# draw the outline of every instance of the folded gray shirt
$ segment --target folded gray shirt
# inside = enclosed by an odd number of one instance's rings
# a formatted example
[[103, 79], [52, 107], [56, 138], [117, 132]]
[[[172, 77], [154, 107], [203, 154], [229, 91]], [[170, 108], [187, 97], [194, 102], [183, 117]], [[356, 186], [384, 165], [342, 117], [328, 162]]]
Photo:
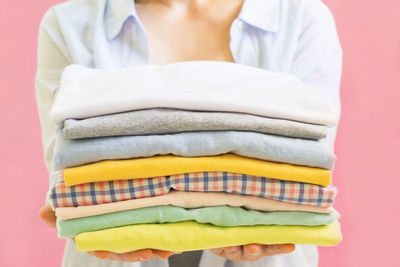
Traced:
[[249, 114], [221, 112], [209, 112], [168, 109], [148, 109], [95, 117], [81, 120], [69, 119], [64, 122], [63, 134], [65, 138], [72, 139], [111, 136], [138, 135], [167, 134], [194, 131], [211, 131], [230, 130], [251, 131], [293, 137], [312, 139], [320, 139], [326, 137], [327, 130], [326, 126], [310, 124], [288, 120], [268, 118]]
[[162, 135], [107, 137], [70, 140], [64, 138], [60, 127], [57, 133], [54, 162], [56, 170], [74, 166], [78, 166], [103, 160], [128, 159], [133, 158], [172, 154], [178, 156], [190, 157], [209, 156], [231, 153], [242, 156], [270, 161], [324, 168], [332, 169], [335, 158], [333, 151], [321, 140], [319, 141], [271, 135], [253, 132], [235, 131], [216, 131], [190, 132]]

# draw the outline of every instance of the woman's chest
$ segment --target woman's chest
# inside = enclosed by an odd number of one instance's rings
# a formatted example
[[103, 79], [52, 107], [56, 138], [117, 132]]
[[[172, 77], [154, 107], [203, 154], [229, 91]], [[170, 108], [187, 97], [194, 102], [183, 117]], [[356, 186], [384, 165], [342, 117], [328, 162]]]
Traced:
[[187, 24], [172, 25], [165, 27], [147, 27], [147, 33], [150, 58], [150, 64], [165, 64], [174, 62], [196, 60], [209, 60], [234, 61], [229, 47], [230, 39], [229, 34], [219, 29], [214, 29], [192, 23], [185, 23]]
[[234, 62], [230, 45], [230, 31], [232, 23], [237, 15], [240, 6], [233, 5], [229, 8], [223, 14], [218, 16], [222, 11], [220, 6], [214, 7], [213, 12], [205, 10], [201, 11], [184, 11], [176, 8], [169, 10], [165, 8], [156, 10], [154, 8], [138, 5], [137, 11], [146, 33], [151, 64], [164, 64], [181, 61], [202, 60], [217, 60]]

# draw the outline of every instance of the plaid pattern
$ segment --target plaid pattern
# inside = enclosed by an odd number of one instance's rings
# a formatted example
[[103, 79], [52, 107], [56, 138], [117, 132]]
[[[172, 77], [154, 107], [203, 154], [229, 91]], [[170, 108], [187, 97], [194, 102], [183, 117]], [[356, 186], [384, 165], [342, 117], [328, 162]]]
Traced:
[[239, 174], [223, 172], [199, 172], [175, 175], [168, 177], [163, 177], [100, 182], [79, 185], [68, 187], [62, 182], [55, 185], [52, 189], [50, 197], [54, 208], [61, 207], [66, 207], [92, 205], [163, 195], [168, 193], [172, 189], [180, 191], [219, 192], [224, 192], [236, 194], [259, 196], [292, 203], [324, 207], [329, 207], [333, 205], [334, 199], [337, 193], [336, 187], [332, 186], [327, 187], [323, 187], [311, 184], [251, 176], [243, 174]]

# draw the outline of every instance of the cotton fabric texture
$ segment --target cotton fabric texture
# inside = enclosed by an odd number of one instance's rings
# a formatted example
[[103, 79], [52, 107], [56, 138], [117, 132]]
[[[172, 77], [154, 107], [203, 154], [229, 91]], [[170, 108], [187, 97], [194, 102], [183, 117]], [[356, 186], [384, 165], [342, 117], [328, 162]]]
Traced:
[[208, 112], [167, 109], [146, 109], [84, 119], [80, 120], [70, 119], [64, 121], [63, 130], [64, 137], [68, 139], [72, 139], [115, 136], [146, 135], [172, 134], [181, 132], [229, 130], [244, 131], [249, 131], [293, 137], [309, 139], [320, 139], [326, 137], [327, 131], [327, 126], [302, 123], [294, 121], [269, 118], [247, 114], [223, 112]]
[[237, 173], [255, 176], [273, 178], [314, 184], [323, 186], [327, 186], [331, 184], [331, 171], [323, 169], [264, 161], [252, 158], [243, 157], [229, 154], [219, 156], [199, 157], [180, 157], [168, 155], [134, 159], [103, 161], [73, 168], [68, 168], [64, 170], [64, 182], [68, 186], [93, 182], [120, 180], [125, 180], [141, 178], [148, 178], [174, 175], [178, 174], [209, 171]]
[[329, 214], [323, 214], [303, 212], [263, 212], [251, 210], [247, 210], [236, 207], [222, 206], [208, 207], [193, 209], [185, 209], [180, 207], [170, 206], [158, 206], [118, 212], [109, 214], [88, 217], [69, 220], [63, 220], [57, 219], [57, 229], [59, 237], [64, 238], [71, 238], [82, 232], [89, 232], [117, 227], [129, 225], [142, 224], [154, 224], [171, 223], [192, 220], [201, 223], [227, 227], [240, 226], [263, 225], [304, 225], [309, 226], [326, 225], [334, 222], [341, 216], [336, 212]]
[[332, 186], [324, 187], [303, 183], [252, 176], [241, 174], [221, 172], [201, 172], [199, 173], [189, 173], [164, 177], [137, 179], [114, 181], [91, 183], [68, 187], [63, 183], [56, 184], [51, 193], [50, 197], [54, 208], [62, 207], [95, 205], [132, 199], [157, 196], [166, 194], [172, 189], [179, 191], [218, 192], [265, 197], [281, 201], [314, 206], [329, 207], [333, 205], [337, 192], [336, 187]]
[[242, 207], [246, 209], [264, 211], [298, 211], [329, 214], [335, 211], [331, 208], [325, 208], [317, 206], [301, 205], [254, 196], [232, 194], [220, 192], [197, 192], [171, 191], [165, 195], [128, 200], [95, 205], [72, 207], [63, 207], [55, 209], [56, 216], [60, 219], [67, 220], [84, 217], [106, 214], [134, 209], [166, 205], [170, 205], [185, 208], [194, 208], [220, 206], [225, 205], [235, 207]]
[[193, 110], [224, 111], [246, 113], [273, 118], [285, 119], [335, 127], [338, 117], [332, 104], [322, 92], [307, 85], [295, 76], [228, 62], [216, 61], [190, 61], [161, 65], [148, 65], [109, 70], [94, 69], [74, 64], [65, 68], [62, 75], [61, 84], [50, 114], [54, 122], [58, 123], [71, 118], [76, 119], [135, 110], [161, 107]]
[[227, 227], [216, 226], [209, 224], [202, 224], [192, 221], [184, 222], [158, 224], [145, 224], [125, 226], [90, 232], [80, 233], [75, 238], [78, 251], [88, 251], [103, 250], [121, 253], [148, 248], [172, 251], [188, 251], [215, 248], [248, 244], [252, 243], [269, 244], [283, 244], [287, 243], [300, 244], [309, 244], [323, 246], [333, 246], [338, 244], [341, 240], [340, 224], [336, 221], [328, 225], [320, 226], [291, 226], [269, 225]]
[[57, 170], [87, 164], [104, 160], [127, 159], [142, 157], [151, 157], [157, 155], [165, 155], [170, 154], [185, 157], [211, 156], [231, 153], [242, 156], [270, 161], [328, 169], [332, 169], [336, 157], [324, 143], [319, 141], [263, 134], [254, 132], [232, 131], [190, 132], [167, 135], [132, 136], [93, 138], [78, 140], [65, 140], [60, 130], [57, 136], [56, 153], [54, 161]]

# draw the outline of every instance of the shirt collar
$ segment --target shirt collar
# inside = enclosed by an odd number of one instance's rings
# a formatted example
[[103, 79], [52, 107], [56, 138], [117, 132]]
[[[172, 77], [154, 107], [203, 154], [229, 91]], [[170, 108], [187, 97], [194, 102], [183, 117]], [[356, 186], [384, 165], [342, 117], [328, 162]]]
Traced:
[[239, 15], [239, 18], [248, 24], [263, 30], [273, 32], [279, 32], [280, 12], [280, 0], [245, 0]]
[[[263, 30], [266, 31], [277, 32], [279, 29], [280, 14], [279, 5], [280, 0], [245, 0], [239, 15], [239, 18], [248, 24]], [[133, 0], [107, 0], [106, 11], [106, 23], [108, 38], [111, 40], [115, 38], [121, 30], [124, 23], [128, 18], [132, 16], [136, 18], [137, 16], [135, 5]]]
[[107, 0], [106, 9], [106, 26], [108, 38], [111, 40], [117, 36], [121, 30], [126, 20], [131, 16], [136, 17], [137, 15], [135, 7], [134, 0]]

